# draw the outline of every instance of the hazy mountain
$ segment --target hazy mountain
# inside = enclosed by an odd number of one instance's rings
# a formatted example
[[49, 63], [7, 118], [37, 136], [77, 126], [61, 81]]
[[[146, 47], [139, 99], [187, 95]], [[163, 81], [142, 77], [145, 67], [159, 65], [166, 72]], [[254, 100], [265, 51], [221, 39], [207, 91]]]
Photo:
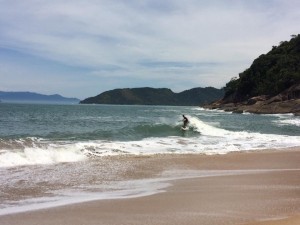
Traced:
[[47, 95], [30, 92], [6, 92], [0, 91], [0, 100], [3, 102], [40, 102], [59, 103], [79, 103], [80, 100], [76, 98], [67, 98], [57, 94], [51, 95]]

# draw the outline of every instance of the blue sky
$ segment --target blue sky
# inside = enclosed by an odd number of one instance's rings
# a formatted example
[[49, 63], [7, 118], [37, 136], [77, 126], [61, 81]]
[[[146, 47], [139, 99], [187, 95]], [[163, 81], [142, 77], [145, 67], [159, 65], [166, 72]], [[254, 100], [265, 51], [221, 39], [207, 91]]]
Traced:
[[296, 0], [146, 0], [25, 0], [0, 0], [0, 91], [31, 91], [46, 94], [58, 93], [68, 97], [76, 97], [83, 99], [111, 89], [130, 87], [167, 87], [177, 92], [196, 87], [211, 86], [221, 88], [233, 77], [248, 68], [256, 57], [267, 52], [281, 41], [289, 40], [291, 35], [299, 33], [300, 9], [300, 1]]

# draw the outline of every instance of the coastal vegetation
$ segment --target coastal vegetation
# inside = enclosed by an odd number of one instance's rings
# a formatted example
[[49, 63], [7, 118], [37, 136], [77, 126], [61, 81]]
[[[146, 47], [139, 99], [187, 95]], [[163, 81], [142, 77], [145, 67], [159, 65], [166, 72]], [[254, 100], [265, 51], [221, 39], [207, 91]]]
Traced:
[[275, 96], [295, 84], [300, 82], [300, 35], [293, 35], [290, 41], [282, 41], [279, 46], [273, 46], [272, 50], [265, 54], [260, 55], [253, 63], [250, 67], [243, 72], [239, 74], [239, 77], [232, 78], [226, 85], [224, 89], [225, 91], [225, 98], [231, 97], [234, 103], [246, 100], [252, 97], [262, 95]]
[[208, 103], [218, 99], [222, 98], [224, 94], [223, 90], [211, 87], [201, 88], [195, 88], [178, 93], [174, 93], [171, 89], [165, 88], [155, 88], [145, 87], [143, 88], [131, 88], [117, 89], [104, 92], [94, 97], [87, 98], [79, 103], [84, 104], [110, 104], [133, 105], [167, 105], [196, 106]]
[[258, 113], [294, 113], [294, 115], [300, 115], [300, 34], [297, 35], [292, 35], [291, 41], [284, 41], [279, 44], [279, 46], [273, 46], [271, 50], [266, 54], [263, 54], [256, 58], [250, 67], [229, 81], [224, 88], [225, 94], [223, 98], [204, 107], [214, 109], [216, 108], [239, 113], [245, 112]]

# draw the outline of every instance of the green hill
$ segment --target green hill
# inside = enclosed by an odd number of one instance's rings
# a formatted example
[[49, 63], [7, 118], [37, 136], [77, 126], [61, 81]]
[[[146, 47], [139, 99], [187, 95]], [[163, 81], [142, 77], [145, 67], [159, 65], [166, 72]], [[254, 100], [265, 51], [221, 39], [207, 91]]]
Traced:
[[230, 102], [241, 102], [255, 96], [266, 95], [271, 97], [279, 94], [293, 85], [300, 83], [300, 35], [293, 35], [290, 41], [281, 42], [279, 46], [273, 46], [272, 50], [267, 53], [262, 55], [255, 59], [252, 65], [242, 73], [240, 73], [238, 78], [234, 78], [225, 85], [225, 96], [223, 100]]
[[147, 87], [143, 88], [133, 88], [117, 89], [109, 91], [104, 92], [94, 97], [87, 98], [79, 103], [84, 104], [101, 104], [140, 105], [173, 105], [192, 106], [196, 106], [211, 102], [218, 99], [222, 97], [224, 93], [223, 90], [218, 89], [210, 87], [204, 88], [196, 88], [178, 93], [174, 93], [172, 90], [165, 88], [154, 88]]

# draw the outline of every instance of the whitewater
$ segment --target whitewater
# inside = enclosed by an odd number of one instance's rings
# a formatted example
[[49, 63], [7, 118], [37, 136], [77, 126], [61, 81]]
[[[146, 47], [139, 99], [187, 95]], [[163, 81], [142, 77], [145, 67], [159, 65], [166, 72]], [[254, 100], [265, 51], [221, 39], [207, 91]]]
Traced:
[[[184, 154], [223, 154], [234, 151], [273, 149], [300, 146], [300, 118], [291, 114], [279, 115], [234, 114], [217, 110], [213, 111], [206, 110], [199, 107], [144, 106], [74, 105], [39, 105], [1, 104], [0, 137], [0, 167], [7, 167], [42, 164], [51, 164], [82, 161], [97, 157], [124, 155]], [[182, 124], [182, 113], [189, 117], [189, 130], [183, 132], [180, 128]]]
[[[197, 171], [177, 170], [167, 174], [162, 170], [161, 165], [151, 165], [151, 157], [162, 157], [168, 154], [176, 156], [186, 154], [202, 154], [209, 155], [256, 150], [277, 149], [284, 152], [287, 148], [300, 146], [300, 118], [291, 114], [275, 115], [234, 114], [216, 110], [207, 110], [197, 107], [92, 105], [55, 105], [33, 104], [12, 104], [0, 103], [0, 215], [101, 199], [111, 199], [130, 198], [149, 195], [164, 191], [170, 184], [170, 180], [193, 177], [211, 176], [234, 173], [243, 173], [243, 171]], [[189, 120], [189, 128], [186, 132], [181, 130], [183, 113]], [[139, 179], [135, 178], [132, 174], [140, 174]]]

